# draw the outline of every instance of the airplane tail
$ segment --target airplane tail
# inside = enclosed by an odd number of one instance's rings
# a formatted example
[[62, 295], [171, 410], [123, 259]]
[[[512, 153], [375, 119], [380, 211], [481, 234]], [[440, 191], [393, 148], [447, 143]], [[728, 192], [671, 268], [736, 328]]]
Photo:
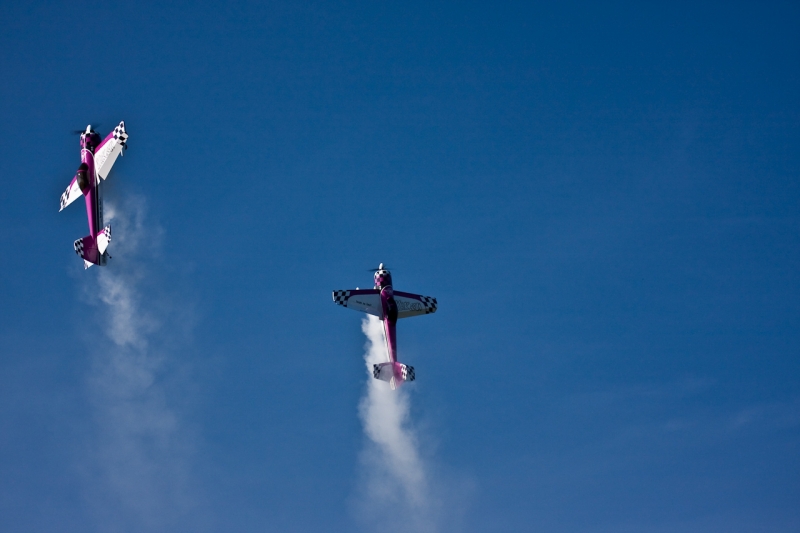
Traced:
[[98, 250], [100, 254], [104, 254], [107, 248], [111, 241], [111, 228], [109, 224], [97, 235], [96, 239]]
[[403, 382], [415, 380], [415, 372], [414, 367], [397, 362], [387, 362], [373, 365], [373, 378], [389, 382], [393, 390], [402, 385]]
[[96, 237], [89, 235], [75, 241], [74, 246], [75, 251], [84, 261], [84, 266], [86, 270], [94, 264], [102, 266], [106, 264], [107, 258], [106, 250], [111, 240], [111, 230], [109, 225], [104, 228]]

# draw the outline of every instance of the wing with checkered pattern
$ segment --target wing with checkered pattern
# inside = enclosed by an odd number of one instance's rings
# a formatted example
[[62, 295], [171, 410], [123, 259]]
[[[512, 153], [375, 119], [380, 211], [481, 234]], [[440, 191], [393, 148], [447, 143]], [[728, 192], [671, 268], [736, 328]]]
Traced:
[[79, 186], [77, 179], [77, 174], [73, 178], [70, 184], [60, 198], [60, 211], [73, 202], [73, 201], [82, 196], [82, 192]]
[[106, 179], [116, 159], [121, 154], [128, 137], [123, 120], [101, 143], [95, 151], [95, 169], [98, 178]]
[[394, 299], [398, 307], [398, 319], [434, 313], [437, 309], [437, 298], [398, 291], [394, 291]]
[[376, 289], [356, 289], [352, 290], [339, 290], [333, 291], [333, 299], [336, 304], [383, 318], [383, 312], [380, 297], [380, 291]]

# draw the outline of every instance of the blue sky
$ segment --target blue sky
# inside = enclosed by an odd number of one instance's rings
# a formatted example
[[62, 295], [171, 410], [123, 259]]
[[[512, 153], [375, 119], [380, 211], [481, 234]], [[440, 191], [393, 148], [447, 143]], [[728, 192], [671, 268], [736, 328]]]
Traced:
[[[418, 381], [407, 389], [409, 426], [430, 484], [431, 530], [581, 532], [797, 531], [800, 526], [800, 95], [800, 11], [794, 3], [581, 4], [341, 3], [126, 3], [86, 5], [54, 2], [0, 6], [0, 151], [5, 184], [0, 215], [4, 260], [0, 272], [0, 529], [8, 531], [390, 531], [367, 515], [365, 505], [402, 517], [403, 504], [370, 495], [366, 457], [373, 451], [358, 412], [367, 384], [361, 316], [332, 304], [330, 290], [370, 286], [369, 268], [389, 264], [397, 289], [438, 297], [438, 313], [398, 324], [400, 360], [416, 367]], [[86, 233], [85, 211], [79, 203], [58, 214], [58, 198], [79, 165], [78, 139], [69, 132], [99, 121], [103, 134], [125, 119], [131, 147], [107, 180], [106, 199], [117, 213], [109, 268], [84, 271], [71, 243]]]

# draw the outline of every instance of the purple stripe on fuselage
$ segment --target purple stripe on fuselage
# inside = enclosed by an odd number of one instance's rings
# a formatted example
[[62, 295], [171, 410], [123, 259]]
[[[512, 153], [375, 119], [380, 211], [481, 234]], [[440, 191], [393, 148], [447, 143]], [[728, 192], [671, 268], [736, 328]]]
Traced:
[[90, 235], [94, 237], [101, 228], [102, 222], [99, 218], [99, 191], [97, 185], [93, 153], [87, 148], [81, 149], [81, 162], [87, 165], [87, 175], [89, 182], [89, 187], [84, 193], [85, 198]]
[[397, 317], [397, 306], [394, 300], [393, 291], [390, 284], [381, 288], [381, 300], [384, 317], [383, 322], [386, 339], [389, 361], [395, 363], [397, 360], [396, 327]]

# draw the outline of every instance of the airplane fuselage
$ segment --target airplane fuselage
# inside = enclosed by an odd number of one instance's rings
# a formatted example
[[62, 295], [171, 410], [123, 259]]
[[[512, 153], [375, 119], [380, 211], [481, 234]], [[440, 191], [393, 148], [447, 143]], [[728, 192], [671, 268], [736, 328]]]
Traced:
[[387, 348], [388, 357], [390, 362], [397, 362], [396, 332], [396, 328], [398, 312], [397, 304], [394, 299], [392, 287], [389, 285], [382, 288], [380, 293], [383, 312], [383, 323]]
[[78, 171], [78, 181], [85, 198], [89, 229], [92, 236], [96, 236], [102, 225], [101, 203], [99, 185], [97, 182], [94, 163], [94, 156], [90, 148], [82, 148], [81, 153], [81, 165]]
[[381, 290], [380, 295], [383, 314], [382, 322], [384, 327], [385, 337], [389, 362], [397, 362], [396, 326], [398, 317], [398, 307], [394, 297], [391, 275], [388, 270], [379, 269], [374, 276], [375, 288]]
[[[85, 199], [89, 230], [92, 237], [96, 237], [103, 228], [103, 202], [100, 181], [97, 176], [94, 155], [95, 149], [100, 142], [100, 136], [93, 132], [81, 134], [81, 164], [78, 170], [78, 182]], [[98, 258], [101, 265], [106, 263], [106, 254], [101, 254]]]

